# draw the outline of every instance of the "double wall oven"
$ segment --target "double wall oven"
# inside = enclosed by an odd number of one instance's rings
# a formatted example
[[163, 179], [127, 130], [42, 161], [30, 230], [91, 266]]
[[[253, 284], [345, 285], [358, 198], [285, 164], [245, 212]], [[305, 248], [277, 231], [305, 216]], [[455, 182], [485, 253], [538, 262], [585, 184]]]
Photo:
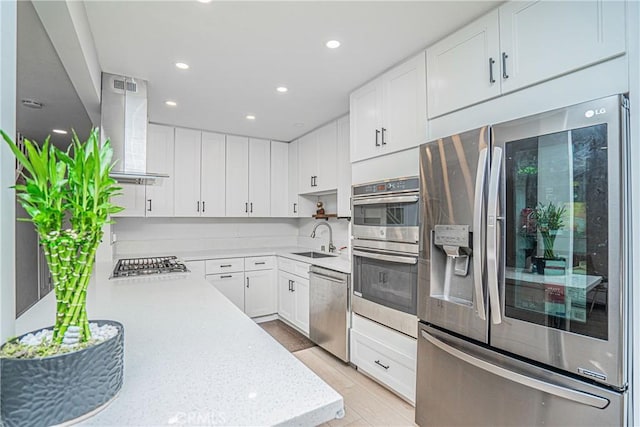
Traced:
[[417, 284], [419, 243], [419, 177], [410, 177], [352, 186], [352, 221], [353, 289], [352, 308], [353, 312], [411, 336], [417, 337]]

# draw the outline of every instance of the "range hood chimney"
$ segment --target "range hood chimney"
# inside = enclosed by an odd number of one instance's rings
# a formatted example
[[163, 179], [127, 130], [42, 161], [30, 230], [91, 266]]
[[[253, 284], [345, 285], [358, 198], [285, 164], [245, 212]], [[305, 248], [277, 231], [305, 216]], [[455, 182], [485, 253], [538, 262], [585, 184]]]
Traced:
[[117, 162], [110, 176], [122, 183], [133, 183], [142, 184], [160, 178], [165, 178], [169, 175], [147, 172], [146, 167], [147, 131], [148, 116], [147, 111], [147, 84], [145, 80], [106, 73], [102, 73], [101, 120], [101, 138], [102, 142], [109, 138], [113, 148], [114, 158]]

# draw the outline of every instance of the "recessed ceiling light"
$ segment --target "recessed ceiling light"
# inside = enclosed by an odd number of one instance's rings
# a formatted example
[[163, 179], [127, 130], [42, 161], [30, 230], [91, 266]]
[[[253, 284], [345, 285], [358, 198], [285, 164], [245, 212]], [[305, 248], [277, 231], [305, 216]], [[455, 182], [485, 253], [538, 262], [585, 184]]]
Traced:
[[57, 134], [61, 134], [66, 135], [68, 132], [66, 130], [60, 129], [53, 129], [52, 131]]
[[203, 3], [209, 3], [213, 0], [198, 0], [198, 2]]
[[168, 106], [174, 107], [178, 105], [177, 104], [175, 101], [167, 100], [169, 101], [165, 101], [165, 104]]
[[253, 115], [246, 115], [246, 119], [249, 120], [255, 120], [256, 117]]
[[177, 62], [176, 64], [175, 62], [175, 66], [180, 69], [184, 70], [189, 69], [189, 65], [185, 63], [181, 62]]
[[341, 44], [339, 41], [335, 40], [331, 40], [327, 42], [326, 45], [328, 48], [333, 49], [338, 48]]
[[281, 93], [284, 93], [288, 91], [288, 88], [283, 86], [279, 86], [281, 87], [277, 87], [276, 90]]

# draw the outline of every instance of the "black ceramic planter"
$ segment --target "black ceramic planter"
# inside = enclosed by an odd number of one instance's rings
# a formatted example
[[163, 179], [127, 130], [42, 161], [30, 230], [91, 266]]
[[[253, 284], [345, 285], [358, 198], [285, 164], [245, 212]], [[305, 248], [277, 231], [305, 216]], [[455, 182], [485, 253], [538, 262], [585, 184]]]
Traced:
[[0, 397], [1, 419], [0, 425], [13, 426], [46, 426], [58, 424], [80, 417], [96, 409], [110, 401], [122, 387], [123, 381], [124, 353], [124, 329], [122, 324], [112, 321], [92, 321], [100, 325], [109, 324], [118, 327], [118, 333], [115, 337], [88, 348], [69, 353], [38, 359], [0, 359], [1, 375]]

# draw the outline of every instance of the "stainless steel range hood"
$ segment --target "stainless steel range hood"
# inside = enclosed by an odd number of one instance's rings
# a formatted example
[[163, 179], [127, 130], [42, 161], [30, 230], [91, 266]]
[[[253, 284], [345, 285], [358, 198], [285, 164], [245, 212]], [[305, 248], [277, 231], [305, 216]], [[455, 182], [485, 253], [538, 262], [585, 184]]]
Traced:
[[147, 109], [147, 84], [145, 80], [106, 73], [102, 73], [101, 120], [101, 138], [103, 142], [109, 138], [114, 152], [114, 158], [117, 162], [111, 174], [113, 178], [122, 183], [136, 183], [141, 184], [160, 178], [168, 178], [167, 174], [154, 173], [146, 171], [147, 127], [148, 122]]

